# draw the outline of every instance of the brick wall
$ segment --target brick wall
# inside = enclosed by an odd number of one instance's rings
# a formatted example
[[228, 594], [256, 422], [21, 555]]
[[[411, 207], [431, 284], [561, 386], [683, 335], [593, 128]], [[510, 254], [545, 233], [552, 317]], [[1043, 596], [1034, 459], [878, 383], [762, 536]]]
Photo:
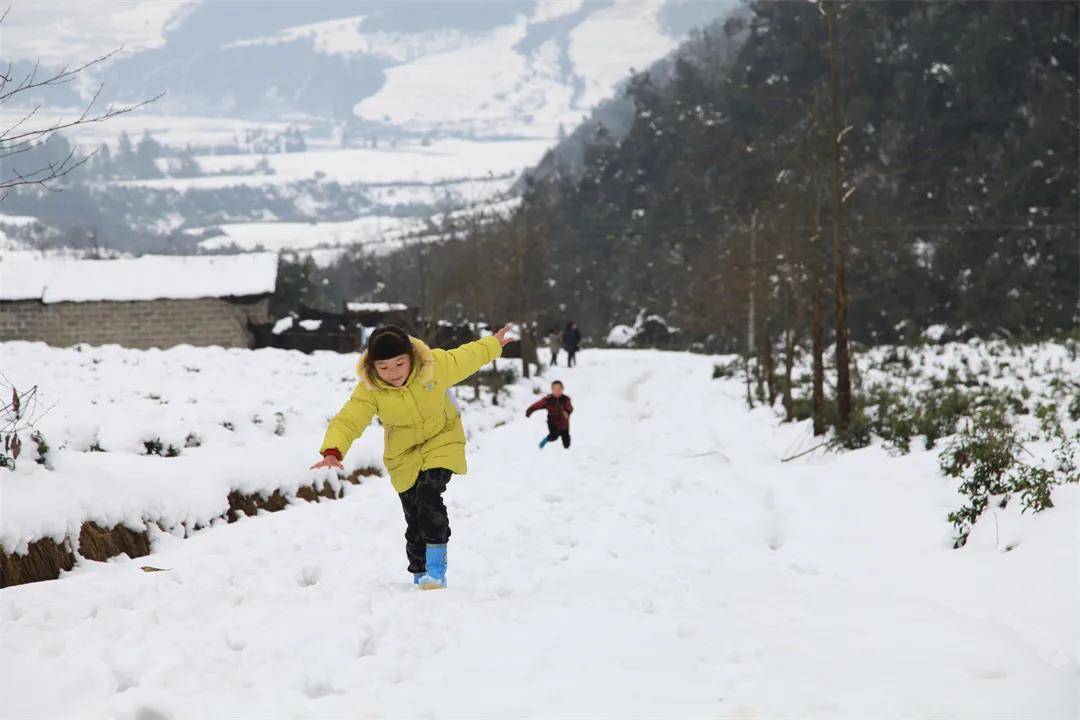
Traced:
[[17, 340], [43, 341], [54, 346], [67, 346], [79, 343], [97, 345], [112, 344], [141, 349], [153, 347], [165, 348], [184, 343], [197, 346], [252, 347], [252, 338], [247, 328], [247, 319], [259, 324], [268, 322], [268, 296], [231, 299], [160, 300], [124, 302], [67, 302], [44, 304], [36, 300], [0, 302], [0, 341]]

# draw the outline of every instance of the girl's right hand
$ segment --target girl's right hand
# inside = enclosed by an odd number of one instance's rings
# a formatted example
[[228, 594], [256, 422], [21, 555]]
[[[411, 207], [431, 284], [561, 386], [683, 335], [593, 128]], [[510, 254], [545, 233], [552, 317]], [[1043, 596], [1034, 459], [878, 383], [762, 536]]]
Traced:
[[342, 463], [333, 455], [326, 455], [318, 462], [309, 468], [311, 470], [335, 468], [344, 470]]

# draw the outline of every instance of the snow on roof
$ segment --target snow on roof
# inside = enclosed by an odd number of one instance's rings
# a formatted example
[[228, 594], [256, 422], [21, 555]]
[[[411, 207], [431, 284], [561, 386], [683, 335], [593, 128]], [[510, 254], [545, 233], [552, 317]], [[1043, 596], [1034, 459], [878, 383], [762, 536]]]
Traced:
[[234, 255], [202, 256], [162, 256], [146, 255], [135, 258], [96, 260], [63, 258], [19, 257], [0, 258], [0, 301], [39, 299], [44, 303], [106, 301], [132, 301], [162, 299], [186, 299], [258, 295], [273, 292], [276, 284], [278, 258], [275, 253], [247, 253]]
[[404, 311], [408, 309], [406, 305], [401, 303], [370, 302], [366, 303], [351, 302], [346, 305], [348, 312], [379, 312]]

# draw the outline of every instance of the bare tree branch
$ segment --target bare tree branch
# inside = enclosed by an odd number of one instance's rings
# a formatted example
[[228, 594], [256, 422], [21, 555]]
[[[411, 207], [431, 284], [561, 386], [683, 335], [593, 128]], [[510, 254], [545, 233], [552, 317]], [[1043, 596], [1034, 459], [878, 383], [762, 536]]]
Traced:
[[[38, 104], [12, 125], [0, 133], [0, 159], [6, 159], [31, 151], [44, 145], [58, 132], [69, 128], [103, 122], [118, 116], [138, 110], [161, 98], [164, 92], [134, 105], [109, 106], [103, 111], [93, 110], [104, 89], [101, 83], [80, 114], [73, 120], [58, 118], [40, 127], [25, 127], [36, 116], [43, 106]], [[39, 80], [40, 60], [35, 63], [33, 69], [17, 82], [13, 83], [13, 64], [9, 62], [7, 72], [0, 75], [0, 106], [23, 93], [36, 89], [54, 87], [70, 83], [83, 71], [105, 62], [123, 50], [123, 46], [75, 67], [67, 65]], [[26, 185], [35, 185], [52, 192], [59, 191], [49, 183], [64, 177], [85, 164], [96, 154], [97, 150], [80, 157], [76, 157], [77, 149], [73, 148], [62, 161], [48, 160], [44, 166], [28, 172], [10, 168], [10, 176], [0, 178], [0, 203], [6, 197], [10, 188]], [[10, 12], [9, 8], [0, 13], [0, 25]]]
[[75, 152], [73, 148], [62, 162], [49, 162], [46, 166], [24, 174], [14, 169], [10, 172], [15, 176], [7, 180], [0, 179], [0, 189], [8, 189], [22, 185], [37, 185], [51, 192], [59, 192], [59, 190], [48, 185], [48, 183], [63, 177], [85, 164], [97, 154], [96, 150], [75, 161]]
[[0, 105], [18, 93], [41, 87], [65, 84], [72, 82], [79, 73], [93, 66], [104, 62], [123, 50], [123, 45], [105, 54], [93, 59], [81, 65], [71, 69], [66, 65], [52, 75], [42, 80], [35, 79], [40, 68], [40, 60], [36, 62], [34, 70], [13, 89], [0, 94]]
[[0, 141], [7, 137], [10, 133], [19, 127], [34, 116], [41, 107], [38, 103], [30, 112], [25, 115], [17, 122], [6, 130], [0, 133]]
[[90, 110], [102, 90], [100, 85], [89, 105], [77, 119], [69, 121], [59, 121], [48, 127], [31, 130], [12, 136], [0, 136], [0, 146], [27, 138], [40, 138], [45, 135], [50, 135], [60, 130], [76, 126], [103, 122], [110, 119], [136, 110], [154, 102], [164, 96], [164, 92], [134, 105], [117, 107], [110, 105], [106, 111], [98, 115], [90, 116]]

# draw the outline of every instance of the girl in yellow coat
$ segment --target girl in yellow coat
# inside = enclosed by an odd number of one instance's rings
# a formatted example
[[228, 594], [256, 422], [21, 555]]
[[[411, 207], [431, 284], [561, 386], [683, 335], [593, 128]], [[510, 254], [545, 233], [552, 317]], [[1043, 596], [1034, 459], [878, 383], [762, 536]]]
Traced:
[[347, 402], [330, 422], [321, 447], [322, 460], [311, 468], [343, 468], [340, 460], [377, 414], [385, 429], [384, 461], [394, 488], [399, 494], [406, 520], [406, 552], [415, 583], [425, 590], [446, 587], [446, 546], [451, 533], [442, 495], [452, 474], [466, 473], [465, 436], [458, 410], [449, 397], [449, 387], [458, 384], [501, 355], [503, 346], [510, 342], [507, 325], [493, 335], [451, 350], [432, 349], [395, 326], [383, 326], [372, 332], [358, 365], [360, 381]]

